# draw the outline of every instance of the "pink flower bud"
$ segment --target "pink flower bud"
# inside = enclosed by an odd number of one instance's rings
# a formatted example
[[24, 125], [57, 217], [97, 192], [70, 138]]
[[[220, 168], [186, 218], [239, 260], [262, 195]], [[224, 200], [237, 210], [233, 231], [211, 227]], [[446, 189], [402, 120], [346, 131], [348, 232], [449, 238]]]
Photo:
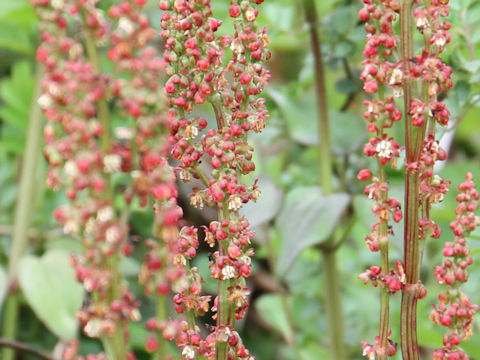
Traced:
[[145, 346], [147, 352], [152, 353], [156, 351], [158, 349], [159, 345], [158, 341], [153, 335], [149, 335], [147, 338]]
[[376, 93], [378, 89], [378, 84], [374, 81], [368, 81], [364, 84], [364, 88], [365, 92], [369, 93], [370, 94]]
[[363, 181], [365, 181], [371, 178], [372, 174], [370, 170], [366, 169], [361, 169], [363, 170], [360, 170], [357, 176], [357, 179]]
[[240, 7], [236, 4], [232, 4], [229, 10], [229, 13], [230, 17], [234, 17], [233, 18], [237, 17], [241, 15], [241, 11]]

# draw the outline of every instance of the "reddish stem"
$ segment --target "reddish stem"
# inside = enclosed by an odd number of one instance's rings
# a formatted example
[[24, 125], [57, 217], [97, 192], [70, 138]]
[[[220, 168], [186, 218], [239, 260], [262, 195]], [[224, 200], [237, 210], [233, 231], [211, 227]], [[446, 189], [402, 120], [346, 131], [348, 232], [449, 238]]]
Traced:
[[410, 111], [410, 103], [412, 98], [413, 86], [411, 75], [411, 60], [414, 54], [413, 49], [413, 19], [412, 8], [413, 2], [409, 0], [403, 0], [401, 8], [400, 19], [401, 35], [401, 52], [404, 70], [404, 110], [406, 145], [406, 160], [407, 168], [405, 176], [405, 212], [404, 235], [404, 261], [406, 281], [402, 294], [401, 313], [401, 347], [404, 360], [419, 360], [419, 354], [416, 323], [418, 295], [416, 289], [420, 279], [420, 271], [421, 263], [419, 237], [419, 174], [408, 169], [408, 165], [419, 161], [425, 134], [425, 125], [418, 128], [413, 126]]

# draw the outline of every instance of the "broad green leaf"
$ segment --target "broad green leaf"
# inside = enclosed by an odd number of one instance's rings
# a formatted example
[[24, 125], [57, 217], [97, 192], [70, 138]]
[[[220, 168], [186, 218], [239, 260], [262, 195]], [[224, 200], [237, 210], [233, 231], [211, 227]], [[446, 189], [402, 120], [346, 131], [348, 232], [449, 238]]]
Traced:
[[341, 218], [350, 201], [350, 196], [345, 193], [336, 193], [325, 196], [318, 186], [296, 188], [287, 194], [286, 199], [275, 224], [281, 239], [281, 245], [277, 262], [276, 273], [281, 276], [285, 274], [293, 263], [297, 256], [305, 249], [313, 245], [321, 243], [327, 239], [333, 232]]
[[267, 295], [263, 295], [256, 300], [255, 305], [259, 314], [270, 326], [281, 334], [286, 339], [293, 339], [295, 335], [289, 325], [288, 319], [282, 301], [289, 301], [286, 299], [282, 299], [281, 295], [273, 294], [269, 294]]
[[311, 360], [326, 359], [330, 356], [327, 350], [316, 343], [312, 342], [309, 343], [301, 346], [299, 349], [300, 360]]
[[[293, 140], [303, 145], [311, 146], [315, 146], [320, 143], [319, 136], [317, 115], [315, 98], [311, 92], [306, 93], [301, 97], [294, 101], [282, 92], [270, 89], [269, 93], [272, 98], [277, 104], [285, 119], [290, 134]], [[364, 143], [366, 136], [365, 124], [363, 120], [360, 116], [349, 113], [330, 110], [329, 115], [330, 131], [332, 150], [335, 154], [345, 154], [357, 150]]]
[[10, 208], [14, 205], [16, 198], [18, 189], [18, 185], [14, 183], [8, 183], [1, 186], [0, 191], [0, 209], [5, 209], [5, 210]]
[[272, 220], [279, 210], [282, 204], [283, 194], [281, 190], [274, 183], [270, 177], [266, 175], [262, 175], [259, 179], [258, 185], [259, 185], [261, 192], [260, 198], [255, 202], [250, 202], [243, 206], [241, 210], [241, 214], [246, 216], [251, 226], [254, 227]]
[[14, 1], [4, 1], [0, 2], [0, 18], [5, 18], [10, 12], [15, 11], [29, 4], [28, 0], [16, 0]]
[[[16, 0], [9, 3], [16, 3], [18, 2], [20, 6], [9, 11], [2, 16], [0, 16], [7, 20], [11, 23], [20, 24], [26, 26], [30, 26], [34, 28], [32, 25], [37, 24], [38, 20], [37, 16], [36, 16], [32, 5], [27, 2], [29, 1], [24, 1]], [[21, 5], [22, 1], [26, 4]]]
[[0, 49], [2, 48], [23, 54], [27, 54], [30, 55], [33, 51], [33, 47], [29, 38], [30, 34], [28, 29], [19, 24], [9, 23], [2, 21], [0, 24]]
[[24, 143], [25, 135], [28, 124], [29, 114], [32, 98], [34, 82], [31, 67], [28, 62], [23, 61], [15, 64], [12, 69], [12, 73], [10, 77], [4, 79], [0, 85], [0, 99], [4, 102], [0, 106], [0, 119], [5, 123], [2, 128], [1, 141], [7, 151], [21, 154], [24, 149]]
[[359, 149], [364, 143], [367, 137], [366, 129], [364, 119], [360, 116], [345, 112], [341, 112], [332, 110], [329, 113], [331, 140], [331, 148], [333, 153], [339, 155], [350, 153]]
[[45, 247], [47, 251], [62, 251], [75, 254], [80, 254], [82, 251], [82, 245], [80, 241], [76, 239], [67, 237], [59, 237], [61, 238], [56, 238], [49, 240], [45, 243]]
[[348, 94], [355, 93], [359, 88], [359, 82], [348, 78], [343, 78], [336, 82], [335, 87], [337, 91]]
[[293, 100], [283, 92], [269, 88], [269, 94], [279, 108], [287, 124], [288, 129], [292, 139], [303, 145], [318, 145], [319, 143], [318, 137], [317, 116], [315, 100], [312, 93], [306, 94], [300, 98]]
[[77, 320], [74, 314], [80, 309], [83, 299], [83, 287], [75, 280], [74, 271], [69, 264], [69, 253], [58, 250], [52, 250], [40, 257], [29, 255], [23, 257], [19, 264], [19, 280], [20, 286], [29, 304], [39, 319], [57, 336], [62, 339], [67, 340], [75, 338], [77, 334]]

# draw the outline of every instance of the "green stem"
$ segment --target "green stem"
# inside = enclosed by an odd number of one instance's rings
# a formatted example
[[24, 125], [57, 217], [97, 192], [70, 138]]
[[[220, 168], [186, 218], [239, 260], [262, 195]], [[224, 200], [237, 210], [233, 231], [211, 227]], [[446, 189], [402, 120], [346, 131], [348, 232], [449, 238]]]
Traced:
[[[405, 176], [405, 212], [404, 235], [404, 262], [406, 278], [406, 283], [402, 292], [401, 315], [401, 343], [403, 360], [419, 360], [419, 353], [416, 324], [418, 295], [415, 290], [420, 278], [421, 254], [418, 235], [419, 205], [419, 175], [407, 169]], [[413, 27], [412, 0], [404, 0], [401, 7], [400, 22], [401, 31], [402, 57], [404, 69], [404, 107], [406, 142], [406, 164], [412, 164], [419, 160], [425, 134], [425, 126], [418, 128], [413, 127], [410, 111], [410, 101], [412, 97], [413, 85], [410, 73], [411, 65], [410, 60], [413, 56]]]
[[[228, 296], [229, 293], [228, 288], [235, 284], [229, 279], [227, 280], [219, 280], [218, 285], [218, 300], [217, 323], [217, 327], [234, 326], [234, 321], [235, 319], [232, 313], [232, 308]], [[227, 360], [229, 347], [227, 342], [221, 341], [217, 341], [216, 347], [215, 358], [217, 360]], [[227, 204], [223, 203], [223, 208], [218, 207], [220, 221], [229, 219], [229, 214], [227, 209], [225, 211]], [[219, 251], [221, 256], [225, 256], [227, 251], [226, 246], [219, 245]]]
[[[388, 335], [390, 314], [389, 310], [390, 296], [386, 289], [382, 288], [381, 290], [380, 303], [380, 315], [379, 338], [380, 348], [384, 350], [383, 354], [378, 355], [379, 360], [387, 360], [386, 350], [388, 346]], [[380, 218], [379, 230], [381, 263], [381, 270], [383, 275], [389, 275], [389, 263], [388, 218], [386, 219]], [[379, 161], [378, 162], [378, 175], [381, 183], [387, 183], [386, 166]], [[378, 133], [379, 138], [383, 138], [384, 132], [384, 125], [385, 119], [382, 119], [378, 127], [380, 132]], [[385, 99], [385, 85], [381, 84], [378, 93], [380, 99]], [[388, 190], [382, 192], [380, 195], [382, 202], [386, 202], [388, 198]]]
[[[158, 296], [157, 301], [157, 319], [162, 322], [167, 320], [166, 296]], [[156, 354], [155, 360], [165, 360], [167, 356], [167, 342], [161, 333], [158, 333], [157, 339], [159, 344], [159, 348]]]
[[[388, 345], [389, 315], [389, 310], [390, 296], [386, 289], [381, 289], [380, 319], [380, 329], [379, 333], [380, 341], [380, 348], [386, 350]], [[387, 240], [388, 238], [388, 220], [381, 220], [379, 232], [380, 232], [380, 243], [381, 265], [382, 274], [388, 275], [389, 271], [389, 244]], [[385, 183], [386, 181], [386, 177], [385, 166], [379, 163], [379, 176], [380, 182]], [[387, 354], [379, 355], [379, 360], [387, 360]], [[387, 193], [382, 193], [382, 200], [385, 201], [387, 197]]]
[[[303, 0], [304, 7], [306, 18], [310, 28], [310, 36], [312, 49], [314, 60], [314, 67], [316, 91], [316, 98], [318, 117], [318, 123], [320, 142], [319, 150], [320, 150], [319, 160], [320, 170], [320, 184], [325, 195], [330, 195], [333, 191], [333, 168], [330, 141], [328, 110], [325, 74], [322, 55], [320, 37], [318, 33], [318, 18], [314, 1], [312, 0]], [[321, 248], [325, 278], [326, 293], [326, 309], [330, 342], [330, 358], [336, 360], [345, 360], [345, 355], [344, 335], [343, 326], [343, 312], [342, 301], [339, 282], [335, 247], [333, 235]]]
[[[29, 230], [34, 192], [37, 185], [36, 176], [37, 168], [42, 145], [42, 128], [43, 122], [42, 113], [37, 101], [41, 93], [41, 81], [44, 71], [42, 66], [38, 65], [36, 72], [36, 80], [31, 109], [29, 116], [29, 124], [27, 132], [25, 153], [22, 165], [20, 183], [16, 205], [8, 268], [9, 293], [7, 297], [5, 308], [3, 326], [3, 335], [6, 340], [14, 340], [16, 336], [18, 326], [19, 304], [17, 289], [17, 285], [18, 263], [25, 252], [28, 244], [28, 232]], [[3, 348], [0, 358], [6, 360], [14, 360], [16, 351], [12, 348]]]
[[344, 331], [343, 326], [343, 314], [342, 299], [339, 285], [338, 270], [336, 255], [335, 251], [322, 251], [323, 271], [325, 281], [326, 307], [329, 334], [330, 338], [330, 360], [338, 360], [345, 359]]
[[28, 344], [16, 341], [14, 341], [8, 340], [4, 338], [0, 338], [0, 347], [4, 347], [19, 350], [23, 352], [32, 354], [39, 358], [46, 360], [57, 360], [53, 355], [44, 351], [36, 349], [37, 348], [32, 347]]
[[304, 0], [304, 4], [306, 19], [309, 24], [310, 30], [310, 36], [313, 56], [314, 58], [314, 66], [316, 93], [316, 100], [318, 116], [318, 122], [320, 145], [320, 154], [319, 158], [320, 162], [320, 184], [325, 195], [330, 194], [333, 190], [332, 181], [333, 177], [329, 127], [328, 108], [327, 100], [326, 83], [320, 39], [317, 26], [318, 20], [315, 6], [313, 0]]

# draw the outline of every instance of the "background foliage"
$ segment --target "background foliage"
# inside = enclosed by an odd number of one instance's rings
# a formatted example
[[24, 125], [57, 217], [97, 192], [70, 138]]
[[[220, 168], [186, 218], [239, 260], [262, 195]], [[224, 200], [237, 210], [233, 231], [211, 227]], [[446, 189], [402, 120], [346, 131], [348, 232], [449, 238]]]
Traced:
[[[369, 211], [370, 205], [355, 177], [359, 169], [370, 166], [360, 151], [367, 137], [364, 124], [362, 104], [364, 97], [358, 77], [365, 33], [357, 18], [360, 1], [340, 0], [316, 0], [326, 72], [332, 143], [335, 167], [335, 195], [324, 196], [319, 186], [318, 147], [320, 141], [317, 128], [313, 65], [309, 36], [300, 1], [271, 0], [264, 3], [259, 21], [268, 25], [273, 56], [270, 66], [273, 81], [266, 94], [271, 117], [265, 132], [254, 138], [257, 169], [253, 177], [259, 177], [262, 196], [258, 203], [243, 209], [256, 231], [254, 274], [251, 278], [252, 305], [246, 320], [240, 324], [247, 347], [252, 349], [258, 359], [312, 359], [327, 358], [327, 329], [324, 307], [325, 294], [319, 246], [335, 231], [349, 230], [338, 252], [339, 275], [342, 291], [348, 359], [361, 359], [360, 340], [371, 340], [377, 332], [378, 291], [364, 287], [356, 275], [378, 260], [364, 247], [364, 239], [373, 221]], [[32, 224], [29, 233], [30, 243], [27, 253], [20, 262], [19, 284], [21, 291], [20, 340], [50, 351], [58, 342], [79, 336], [74, 315], [84, 299], [82, 290], [76, 283], [68, 263], [68, 253], [79, 251], [78, 240], [64, 236], [51, 215], [54, 209], [64, 201], [64, 194], [53, 192], [45, 188], [46, 163], [39, 153]], [[0, 303], [7, 292], [7, 266], [13, 217], [30, 110], [35, 82], [35, 50], [38, 43], [37, 20], [27, 0], [0, 1]], [[480, 125], [480, 20], [480, 2], [473, 0], [452, 0], [452, 41], [445, 56], [446, 62], [454, 68], [454, 89], [448, 93], [446, 101], [452, 112], [453, 125], [442, 135], [443, 146], [449, 149], [450, 160], [439, 169], [443, 177], [459, 185], [467, 169], [480, 178]], [[454, 212], [454, 190], [441, 205], [435, 208], [433, 215], [444, 231], [441, 241], [428, 241], [424, 263], [423, 274], [429, 293], [426, 300], [419, 302], [419, 340], [425, 351], [440, 344], [442, 334], [429, 322], [430, 304], [438, 294], [432, 268], [441, 261], [442, 242], [450, 239], [448, 224]], [[480, 231], [471, 240], [474, 262], [467, 290], [475, 303], [480, 303]], [[137, 210], [131, 218], [132, 235], [150, 236], [152, 214]], [[131, 326], [132, 345], [140, 359], [149, 358], [143, 349], [146, 332], [140, 323]], [[123, 264], [123, 271], [135, 289], [144, 248], [138, 247], [135, 260]], [[473, 359], [480, 359], [480, 335], [476, 334], [464, 347]], [[402, 227], [395, 228], [392, 258], [402, 258]], [[389, 176], [395, 195], [402, 196], [402, 175], [393, 171]], [[227, 19], [228, 1], [212, 0], [218, 18]], [[208, 213], [189, 210], [187, 217], [191, 223], [203, 223]], [[99, 351], [99, 344], [82, 336], [82, 352]], [[398, 327], [400, 295], [393, 297], [393, 329]], [[139, 288], [137, 294], [143, 302], [142, 313], [145, 318], [154, 310]], [[152, 0], [149, 15], [158, 28], [160, 11]], [[206, 269], [208, 249], [203, 256], [197, 257], [200, 268]], [[207, 291], [216, 292], [216, 284], [206, 282]], [[478, 333], [480, 323], [477, 319], [474, 328]], [[20, 359], [34, 359], [23, 354]], [[347, 223], [345, 213], [352, 220]]]

